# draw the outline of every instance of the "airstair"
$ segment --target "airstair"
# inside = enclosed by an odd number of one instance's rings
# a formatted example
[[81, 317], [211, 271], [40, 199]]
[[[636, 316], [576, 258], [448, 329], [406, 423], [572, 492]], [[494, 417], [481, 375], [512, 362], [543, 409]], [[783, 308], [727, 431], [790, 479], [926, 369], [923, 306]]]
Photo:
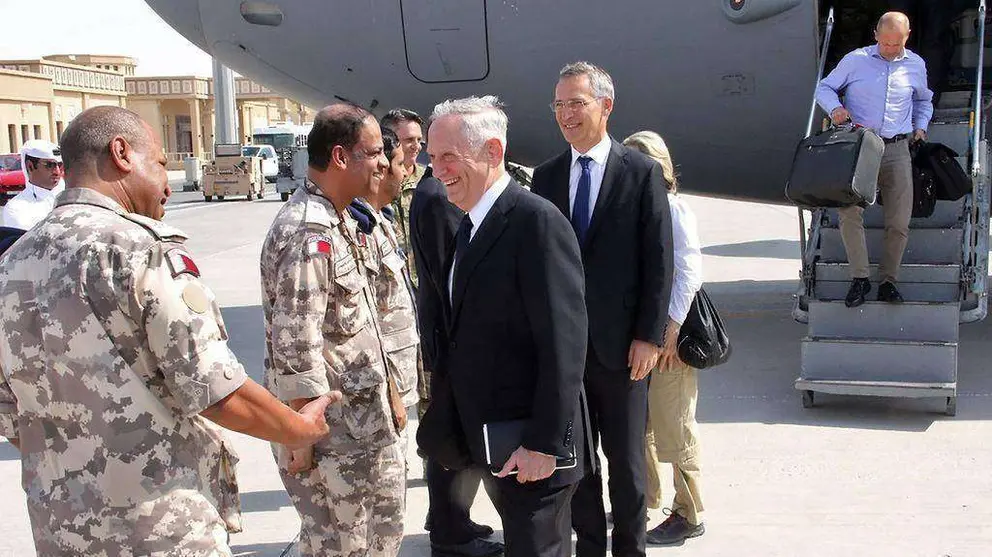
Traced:
[[[898, 285], [906, 303], [892, 304], [875, 301], [884, 229], [882, 208], [876, 204], [865, 210], [864, 217], [871, 268], [872, 291], [864, 305], [848, 309], [843, 302], [851, 281], [836, 209], [814, 210], [808, 229], [802, 224], [801, 235], [803, 242], [801, 282], [793, 314], [797, 321], [807, 324], [808, 330], [802, 341], [800, 376], [794, 381], [805, 408], [815, 406], [815, 393], [901, 397], [944, 397], [948, 416], [956, 413], [959, 324], [979, 321], [986, 317], [989, 240], [989, 151], [984, 116], [992, 104], [992, 97], [982, 93], [985, 12], [985, 0], [980, 0], [976, 82], [975, 90], [943, 93], [929, 127], [928, 140], [946, 144], [960, 155], [958, 161], [972, 176], [973, 192], [956, 201], [939, 201], [931, 217], [912, 219]], [[823, 54], [829, 43], [832, 13], [825, 32]]]

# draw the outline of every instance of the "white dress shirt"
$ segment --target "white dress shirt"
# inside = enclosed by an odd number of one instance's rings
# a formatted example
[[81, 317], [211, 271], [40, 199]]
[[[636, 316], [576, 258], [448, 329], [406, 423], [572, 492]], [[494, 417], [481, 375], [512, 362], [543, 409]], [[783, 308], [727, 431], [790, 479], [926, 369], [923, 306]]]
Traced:
[[[496, 201], [509, 185], [510, 179], [510, 175], [504, 172], [482, 196], [475, 206], [469, 210], [468, 215], [472, 223], [472, 227], [470, 235], [470, 241], [474, 238], [484, 220], [494, 205]], [[454, 260], [449, 273], [449, 301], [453, 302], [453, 286], [454, 270], [457, 264], [457, 260]], [[455, 240], [457, 246], [457, 237]]]
[[690, 207], [678, 195], [668, 194], [672, 221], [674, 269], [669, 311], [669, 317], [681, 325], [685, 320], [697, 292], [702, 287], [702, 258], [696, 218]]
[[582, 167], [578, 160], [580, 156], [589, 156], [593, 161], [589, 164], [590, 178], [589, 218], [592, 218], [603, 180], [606, 165], [612, 145], [612, 140], [609, 135], [605, 135], [601, 141], [585, 153], [580, 153], [573, 147], [571, 148], [572, 158], [572, 163], [570, 167], [569, 200], [570, 216], [574, 208], [575, 198], [582, 171]]
[[25, 188], [7, 203], [4, 207], [2, 215], [2, 225], [7, 227], [28, 230], [47, 216], [54, 208], [57, 195], [64, 190], [64, 182], [60, 180], [58, 184], [50, 190], [37, 186], [30, 182], [26, 183]]

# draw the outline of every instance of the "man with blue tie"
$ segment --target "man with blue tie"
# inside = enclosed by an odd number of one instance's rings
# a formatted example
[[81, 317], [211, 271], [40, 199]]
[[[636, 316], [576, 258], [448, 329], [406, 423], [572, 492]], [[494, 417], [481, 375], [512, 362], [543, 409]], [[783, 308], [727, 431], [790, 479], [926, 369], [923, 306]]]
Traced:
[[[912, 160], [909, 149], [910, 141], [924, 141], [933, 110], [933, 92], [928, 88], [926, 64], [920, 56], [905, 48], [910, 32], [910, 21], [904, 13], [887, 11], [879, 20], [875, 32], [877, 44], [852, 51], [844, 57], [830, 74], [821, 80], [816, 93], [817, 102], [829, 115], [836, 126], [848, 121], [870, 128], [882, 137], [885, 147], [878, 179], [879, 189], [883, 197], [885, 230], [881, 263], [878, 270], [878, 301], [901, 303], [903, 299], [896, 286], [902, 257], [907, 243], [913, 202]], [[841, 235], [848, 257], [852, 282], [844, 303], [849, 307], [861, 306], [871, 290], [869, 259], [864, 229], [862, 206], [839, 209]]]
[[[643, 458], [647, 413], [647, 374], [656, 366], [665, 334], [673, 273], [673, 247], [669, 204], [661, 167], [650, 158], [613, 140], [607, 132], [607, 122], [613, 108], [614, 85], [607, 71], [586, 62], [576, 62], [561, 69], [551, 109], [570, 148], [534, 170], [533, 192], [553, 202], [570, 221], [581, 249], [585, 279], [589, 334], [584, 382], [594, 438], [598, 436], [609, 464], [609, 492], [613, 516], [612, 555], [617, 556], [645, 556], [646, 539], [646, 466]], [[572, 505], [572, 524], [577, 536], [576, 552], [579, 557], [602, 557], [606, 555], [607, 538], [601, 467], [591, 465], [574, 494]], [[588, 452], [595, 458], [595, 447]]]

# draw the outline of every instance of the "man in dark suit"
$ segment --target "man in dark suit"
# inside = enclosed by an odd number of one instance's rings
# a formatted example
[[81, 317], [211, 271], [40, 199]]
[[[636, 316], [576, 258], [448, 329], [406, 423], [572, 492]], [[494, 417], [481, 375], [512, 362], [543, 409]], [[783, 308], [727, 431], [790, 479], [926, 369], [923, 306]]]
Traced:
[[[417, 313], [425, 371], [425, 379], [433, 375], [441, 359], [438, 353], [448, 345], [443, 314], [447, 285], [444, 276], [445, 257], [453, 247], [454, 236], [464, 213], [448, 201], [444, 185], [432, 175], [431, 168], [426, 168], [416, 186], [409, 209], [409, 233], [419, 285], [417, 291]], [[433, 557], [489, 557], [503, 552], [503, 544], [483, 538], [493, 534], [492, 528], [474, 523], [470, 517], [470, 509], [481, 481], [481, 472], [477, 468], [459, 471], [445, 469], [433, 459], [427, 459], [425, 464], [429, 503], [427, 524]], [[410, 119], [414, 123], [420, 120]]]
[[[472, 464], [487, 467], [483, 425], [525, 419], [521, 441], [495, 476], [487, 470], [485, 485], [502, 520], [507, 557], [564, 557], [571, 554], [570, 499], [583, 472], [584, 436], [579, 401], [588, 334], [579, 248], [568, 222], [553, 205], [522, 188], [504, 172], [507, 119], [495, 97], [471, 98], [443, 102], [434, 109], [429, 133], [428, 150], [436, 177], [445, 185], [449, 200], [467, 213], [461, 220], [452, 253], [442, 277], [448, 292], [444, 295], [448, 345], [438, 370], [446, 377], [435, 385], [450, 389]], [[578, 456], [576, 467], [556, 469], [557, 459]]]
[[[572, 148], [534, 169], [533, 192], [553, 202], [571, 222], [582, 249], [590, 339], [584, 378], [592, 425], [609, 462], [609, 491], [614, 524], [612, 550], [614, 556], [644, 556], [646, 540], [646, 512], [644, 442], [647, 419], [647, 374], [656, 366], [665, 334], [673, 268], [670, 212], [661, 166], [644, 155], [613, 140], [607, 133], [607, 122], [613, 107], [614, 90], [612, 80], [604, 70], [583, 61], [562, 68], [552, 107], [563, 135]], [[603, 557], [606, 552], [606, 522], [600, 473], [592, 472], [582, 479], [573, 499], [573, 524], [578, 540], [576, 548], [578, 557]]]

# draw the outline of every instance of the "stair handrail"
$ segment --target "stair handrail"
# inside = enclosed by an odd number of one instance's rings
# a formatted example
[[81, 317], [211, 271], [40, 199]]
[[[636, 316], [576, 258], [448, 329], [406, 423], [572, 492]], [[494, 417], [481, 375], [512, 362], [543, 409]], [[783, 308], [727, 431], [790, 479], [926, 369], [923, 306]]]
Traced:
[[971, 174], [974, 180], [978, 178], [981, 170], [979, 152], [979, 146], [981, 141], [982, 117], [982, 95], [984, 71], [984, 61], [986, 0], [980, 0], [978, 11], [978, 61], [976, 87], [974, 98], [974, 126], [972, 136], [972, 155]]

